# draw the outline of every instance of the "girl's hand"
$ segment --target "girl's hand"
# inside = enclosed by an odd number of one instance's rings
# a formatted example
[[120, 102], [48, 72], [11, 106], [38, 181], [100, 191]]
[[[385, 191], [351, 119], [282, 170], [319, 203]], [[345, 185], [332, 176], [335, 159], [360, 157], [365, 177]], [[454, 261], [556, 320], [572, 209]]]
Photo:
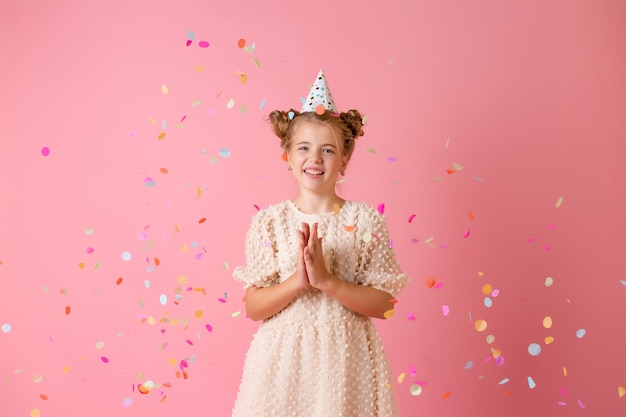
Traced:
[[308, 242], [310, 235], [310, 229], [308, 223], [302, 223], [302, 229], [298, 230], [299, 240], [299, 247], [297, 259], [296, 270], [295, 275], [299, 285], [301, 288], [305, 288], [310, 285], [305, 263], [304, 258], [304, 252]]
[[311, 228], [309, 238], [307, 244], [304, 248], [304, 262], [308, 278], [310, 285], [323, 291], [325, 286], [332, 283], [335, 278], [329, 274], [325, 264], [322, 248], [322, 238], [318, 238], [318, 224], [314, 223]]

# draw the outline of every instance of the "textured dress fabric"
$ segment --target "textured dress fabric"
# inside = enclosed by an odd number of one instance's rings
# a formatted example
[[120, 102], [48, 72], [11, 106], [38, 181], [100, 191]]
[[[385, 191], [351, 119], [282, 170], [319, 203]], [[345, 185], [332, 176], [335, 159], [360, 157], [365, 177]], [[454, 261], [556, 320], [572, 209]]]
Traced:
[[[354, 312], [319, 290], [308, 287], [280, 312], [264, 321], [254, 335], [245, 359], [242, 378], [232, 417], [391, 417], [398, 416], [389, 362], [380, 339], [370, 318]], [[305, 214], [288, 200], [259, 211], [252, 219], [246, 238], [246, 265], [235, 268], [233, 276], [247, 288], [251, 286], [266, 287], [280, 283], [294, 273], [299, 245], [298, 233], [302, 223], [318, 223], [318, 236], [322, 238], [322, 248], [327, 268], [330, 273], [345, 281], [379, 289], [395, 297], [407, 283], [407, 277], [400, 269], [390, 245], [385, 218], [367, 204], [348, 201], [336, 212], [320, 214]]]

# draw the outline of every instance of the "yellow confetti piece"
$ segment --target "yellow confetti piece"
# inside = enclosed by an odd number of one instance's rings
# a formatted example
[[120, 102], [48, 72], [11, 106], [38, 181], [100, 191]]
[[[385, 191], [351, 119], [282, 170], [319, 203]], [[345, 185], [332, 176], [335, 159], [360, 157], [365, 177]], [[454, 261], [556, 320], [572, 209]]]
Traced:
[[230, 269], [230, 267], [228, 263], [226, 262], [222, 262], [222, 264], [221, 264], [223, 268], [223, 269], [228, 270]]
[[104, 346], [104, 342], [102, 341], [100, 341], [96, 343], [96, 349], [102, 349]]
[[372, 236], [370, 232], [365, 232], [362, 237], [362, 239], [365, 243], [369, 243], [372, 239]]
[[70, 371], [70, 367], [68, 366], [64, 366], [63, 368], [63, 372], [64, 374], [68, 374]]
[[232, 99], [231, 98], [228, 102], [226, 107], [229, 109], [232, 109], [234, 107], [235, 103], [236, 102]]
[[553, 343], [555, 339], [555, 338], [551, 336], [546, 336], [548, 337], [545, 337], [544, 341], [546, 345], [549, 344]]
[[487, 327], [487, 323], [486, 321], [482, 319], [478, 319], [475, 323], [475, 329], [480, 332], [484, 331]]
[[626, 388], [622, 386], [619, 386], [618, 389], [618, 394], [619, 398], [624, 397], [622, 396], [626, 395]]
[[398, 383], [402, 383], [406, 375], [405, 373], [401, 373], [398, 377], [397, 379]]
[[30, 417], [40, 417], [41, 415], [41, 413], [39, 409], [35, 408], [30, 411]]
[[199, 318], [203, 317], [204, 313], [202, 310], [197, 310], [194, 314], [195, 318], [196, 318], [200, 319]]
[[484, 275], [484, 272], [479, 271], [476, 273], [480, 276]]
[[158, 140], [161, 140], [165, 138], [166, 137], [166, 133], [165, 132], [161, 132], [158, 136], [158, 138], [157, 136]]
[[482, 288], [482, 293], [486, 295], [490, 295], [493, 290], [493, 288], [491, 284], [485, 284]]
[[232, 312], [232, 317], [236, 318], [237, 317], [241, 314], [241, 311], [237, 311], [233, 313]]
[[188, 252], [189, 248], [187, 244], [183, 244], [181, 248], [181, 252], [186, 253]]
[[85, 268], [85, 266], [84, 262], [80, 262], [78, 265], [78, 266], [81, 270]]
[[41, 375], [35, 375], [33, 378], [33, 382], [37, 383], [41, 383], [43, 379], [43, 376]]
[[188, 280], [188, 278], [186, 276], [182, 275], [180, 276], [178, 276], [177, 280], [179, 284], [183, 285], [187, 284]]
[[496, 359], [502, 355], [501, 351], [497, 349], [493, 348], [491, 349], [493, 358]]
[[162, 93], [164, 94], [168, 94], [169, 90], [167, 86], [164, 83], [161, 88]]
[[177, 365], [178, 362], [176, 358], [175, 357], [171, 357], [168, 359], [168, 363], [171, 365]]
[[457, 171], [462, 170], [463, 168], [463, 166], [457, 163], [453, 163], [453, 168]]
[[202, 191], [200, 187], [197, 187], [196, 190], [196, 197], [199, 197], [197, 198], [201, 197], [202, 193]]
[[563, 197], [561, 197], [563, 196], [559, 197], [556, 203], [556, 208], [559, 208], [563, 202]]
[[543, 326], [547, 329], [551, 328], [552, 326], [552, 319], [550, 316], [546, 316], [543, 320]]
[[253, 61], [256, 67], [260, 67], [260, 63], [257, 59], [253, 59]]
[[384, 312], [384, 318], [386, 319], [390, 319], [394, 316], [395, 312], [395, 310], [393, 309], [391, 309]]
[[486, 339], [486, 342], [489, 344], [491, 344], [495, 342], [495, 336], [493, 335], [488, 335]]
[[196, 70], [200, 72], [203, 72], [204, 70], [205, 69], [201, 66], [196, 66]]

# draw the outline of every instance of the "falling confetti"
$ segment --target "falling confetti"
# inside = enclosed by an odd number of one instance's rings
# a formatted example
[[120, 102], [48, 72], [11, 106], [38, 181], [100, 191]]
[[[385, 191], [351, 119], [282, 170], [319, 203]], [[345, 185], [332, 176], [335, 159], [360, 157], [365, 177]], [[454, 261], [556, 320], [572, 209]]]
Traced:
[[576, 337], [580, 339], [584, 337], [586, 333], [586, 330], [581, 328], [576, 331]]
[[1, 329], [3, 333], [8, 333], [10, 332], [12, 328], [10, 324], [6, 323], [4, 323], [3, 325], [2, 323]]
[[475, 323], [475, 329], [480, 332], [481, 332], [487, 329], [487, 323], [486, 321], [482, 319], [478, 319]]
[[562, 205], [563, 201], [563, 197], [561, 197], [563, 196], [559, 197], [556, 203], [556, 208], [558, 208]]
[[528, 385], [530, 389], [534, 389], [536, 387], [536, 383], [535, 382], [531, 376], [528, 376], [527, 381], [528, 379]]
[[50, 149], [47, 147], [43, 147], [41, 150], [41, 155], [45, 157], [49, 156], [50, 152]]
[[531, 343], [528, 347], [528, 351], [531, 356], [538, 356], [541, 352], [541, 346], [537, 343]]

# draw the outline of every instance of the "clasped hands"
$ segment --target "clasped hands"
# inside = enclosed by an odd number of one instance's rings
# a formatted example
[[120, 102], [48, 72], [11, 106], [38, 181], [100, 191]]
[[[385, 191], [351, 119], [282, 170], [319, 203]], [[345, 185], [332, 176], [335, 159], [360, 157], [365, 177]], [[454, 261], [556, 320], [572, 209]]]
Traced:
[[337, 278], [331, 275], [328, 271], [325, 264], [322, 247], [322, 238], [318, 236], [318, 224], [314, 223], [310, 226], [306, 223], [302, 223], [302, 228], [298, 231], [299, 239], [299, 246], [298, 257], [296, 267], [296, 272], [300, 285], [304, 288], [310, 286], [324, 291], [328, 285], [332, 284]]

